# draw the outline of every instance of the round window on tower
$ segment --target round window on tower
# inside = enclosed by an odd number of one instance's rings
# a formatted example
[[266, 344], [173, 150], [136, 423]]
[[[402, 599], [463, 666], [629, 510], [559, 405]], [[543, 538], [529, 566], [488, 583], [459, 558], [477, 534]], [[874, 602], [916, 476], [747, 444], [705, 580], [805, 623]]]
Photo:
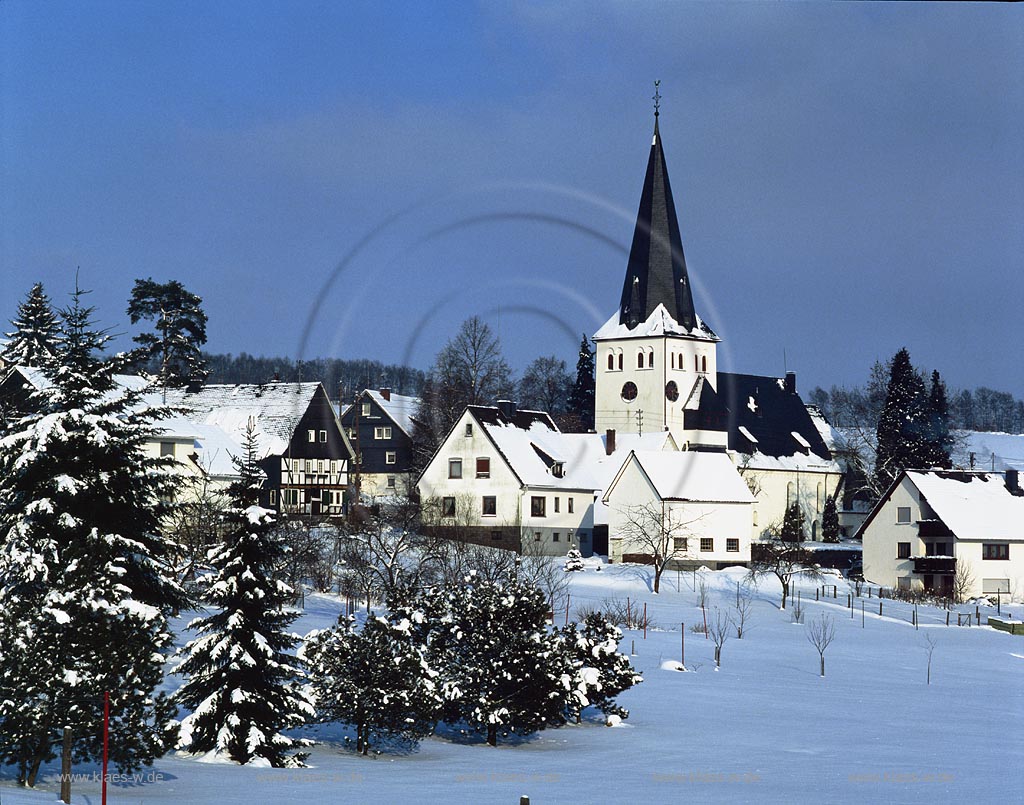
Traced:
[[666, 398], [671, 402], [677, 401], [679, 397], [679, 392], [678, 387], [675, 381], [670, 381], [666, 384], [665, 391]]
[[638, 392], [636, 384], [631, 381], [627, 381], [622, 387], [621, 396], [625, 402], [631, 402], [636, 399]]

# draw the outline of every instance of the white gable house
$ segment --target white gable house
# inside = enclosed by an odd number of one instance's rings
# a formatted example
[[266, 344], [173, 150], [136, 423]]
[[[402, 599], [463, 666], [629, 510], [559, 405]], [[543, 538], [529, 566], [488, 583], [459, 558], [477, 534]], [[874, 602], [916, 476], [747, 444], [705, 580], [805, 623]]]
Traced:
[[941, 596], [969, 597], [1001, 595], [1010, 600], [1024, 600], [1024, 498], [1016, 470], [1001, 473], [940, 470], [902, 472], [875, 506], [857, 534], [863, 541], [864, 578], [879, 585], [908, 590], [925, 590]]
[[750, 563], [751, 525], [754, 497], [731, 461], [724, 453], [685, 451], [681, 452], [631, 452], [605, 491], [602, 499], [609, 511], [609, 559], [613, 562], [647, 562], [656, 550], [671, 553], [673, 564], [680, 567], [706, 566], [712, 569]]

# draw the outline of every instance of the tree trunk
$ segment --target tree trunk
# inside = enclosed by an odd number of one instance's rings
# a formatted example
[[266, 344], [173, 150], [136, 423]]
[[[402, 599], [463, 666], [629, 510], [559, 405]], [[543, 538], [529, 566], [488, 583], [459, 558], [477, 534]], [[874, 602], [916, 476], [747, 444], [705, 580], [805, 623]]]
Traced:
[[822, 653], [820, 656], [820, 676], [823, 677], [825, 676], [825, 663], [824, 656]]
[[487, 734], [487, 743], [492, 746], [496, 746], [497, 742], [497, 728], [496, 724], [489, 724]]
[[32, 758], [26, 782], [27, 786], [33, 789], [43, 760], [43, 754], [39, 753]]
[[716, 646], [714, 655], [716, 667], [720, 667], [720, 654], [721, 648]]
[[786, 609], [786, 601], [788, 596], [789, 590], [789, 584], [787, 580], [780, 579], [782, 586], [782, 604], [781, 609], [784, 610]]
[[662, 574], [662, 570], [656, 562], [655, 567], [655, 571], [653, 588], [653, 592], [657, 595], [660, 591], [660, 583]]

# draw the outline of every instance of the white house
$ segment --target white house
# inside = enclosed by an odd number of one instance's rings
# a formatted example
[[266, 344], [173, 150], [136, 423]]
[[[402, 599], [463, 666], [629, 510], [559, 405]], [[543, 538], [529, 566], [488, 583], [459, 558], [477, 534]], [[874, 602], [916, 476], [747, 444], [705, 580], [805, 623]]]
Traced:
[[568, 434], [560, 432], [547, 413], [519, 410], [511, 403], [503, 402], [497, 407], [469, 406], [438, 448], [417, 482], [427, 522], [455, 538], [516, 550], [535, 550], [546, 555], [564, 555], [570, 546], [578, 547], [585, 556], [595, 551], [595, 531], [604, 531], [606, 508], [594, 503], [632, 448], [676, 450], [671, 435], [665, 432], [616, 438], [616, 434]]
[[751, 562], [751, 525], [754, 497], [730, 459], [722, 452], [677, 451], [647, 452], [631, 451], [603, 494], [603, 501], [609, 509], [609, 561], [648, 561], [656, 549], [670, 552], [677, 566], [706, 566], [713, 569]]
[[1013, 600], [1024, 600], [1024, 499], [1016, 470], [1001, 473], [943, 470], [903, 471], [875, 506], [857, 534], [862, 540], [864, 575], [867, 580], [890, 588], [928, 590], [938, 595], [952, 595], [959, 567], [962, 589], [957, 591], [962, 597], [999, 594]]
[[596, 346], [596, 430], [615, 429], [619, 434], [669, 431], [680, 450], [729, 453], [757, 499], [751, 520], [751, 537], [757, 537], [772, 524], [781, 524], [787, 506], [796, 501], [803, 509], [810, 539], [820, 538], [820, 520], [826, 497], [835, 493], [843, 474], [797, 392], [794, 372], [782, 378], [720, 371], [718, 351], [721, 340], [695, 310], [657, 119], [618, 311], [593, 335]]

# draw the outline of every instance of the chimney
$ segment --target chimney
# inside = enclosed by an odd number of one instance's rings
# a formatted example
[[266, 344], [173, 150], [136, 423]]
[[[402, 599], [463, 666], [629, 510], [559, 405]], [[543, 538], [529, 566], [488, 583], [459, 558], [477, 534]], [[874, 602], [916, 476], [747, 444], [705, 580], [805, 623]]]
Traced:
[[612, 455], [616, 448], [616, 433], [615, 429], [606, 429], [606, 455]]
[[379, 391], [382, 398], [386, 401], [391, 401], [391, 388], [381, 388]]
[[1021, 495], [1022, 493], [1019, 483], [1019, 472], [1015, 469], [1007, 469], [1005, 472], [1005, 485], [1008, 491], [1013, 495]]
[[500, 413], [503, 417], [511, 421], [515, 416], [517, 408], [516, 403], [508, 400], [499, 400], [497, 406]]
[[785, 392], [791, 394], [796, 394], [796, 372], [786, 372], [785, 376], [784, 385]]

